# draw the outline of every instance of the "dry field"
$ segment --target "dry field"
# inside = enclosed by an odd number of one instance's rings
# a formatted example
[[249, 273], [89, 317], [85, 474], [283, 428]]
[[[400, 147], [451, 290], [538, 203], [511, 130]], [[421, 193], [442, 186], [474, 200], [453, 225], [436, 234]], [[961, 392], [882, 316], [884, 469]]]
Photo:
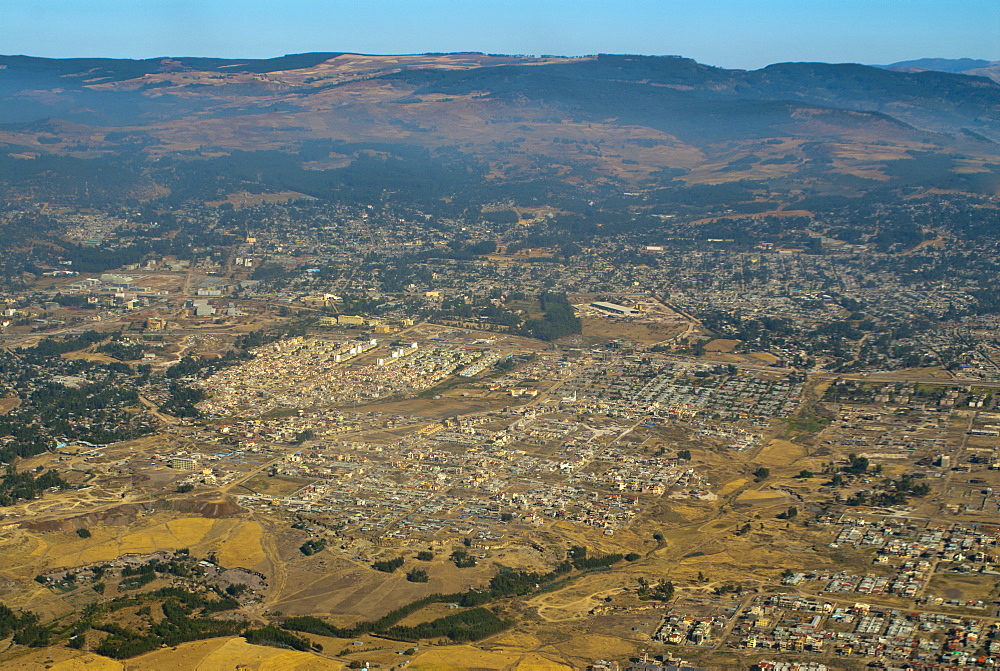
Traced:
[[768, 442], [758, 454], [755, 460], [772, 470], [776, 467], [781, 467], [790, 466], [807, 455], [806, 450], [802, 445], [786, 440], [777, 439]]
[[[481, 562], [479, 567], [459, 569], [444, 558], [428, 562], [420, 562], [408, 559], [402, 568], [390, 574], [374, 570], [370, 565], [356, 562], [347, 569], [325, 570], [319, 568], [319, 562], [331, 560], [320, 553], [290, 567], [285, 589], [269, 604], [272, 608], [290, 615], [336, 615], [341, 624], [351, 624], [359, 620], [375, 619], [394, 609], [434, 592], [450, 593], [484, 585], [495, 572], [495, 568], [487, 563]], [[413, 583], [406, 580], [406, 572], [414, 568], [424, 568], [429, 574], [429, 583]]]
[[741, 504], [749, 504], [757, 506], [765, 506], [782, 502], [789, 498], [783, 493], [778, 491], [768, 490], [746, 490], [737, 498], [737, 502]]
[[315, 481], [310, 479], [279, 475], [271, 476], [263, 474], [259, 474], [242, 483], [242, 486], [260, 494], [272, 496], [287, 496]]
[[741, 340], [727, 339], [713, 339], [705, 345], [706, 352], [720, 353], [718, 352], [728, 353], [732, 352], [737, 347], [741, 344]]
[[929, 598], [941, 598], [945, 600], [957, 599], [968, 601], [981, 600], [988, 603], [992, 602], [996, 597], [998, 585], [994, 576], [970, 574], [964, 574], [944, 573], [938, 574], [932, 579], [926, 593]]
[[253, 568], [264, 561], [261, 525], [256, 522], [237, 519], [212, 519], [200, 517], [182, 517], [165, 520], [154, 518], [145, 518], [129, 526], [102, 525], [91, 528], [91, 538], [82, 539], [74, 531], [16, 531], [0, 541], [0, 548], [18, 547], [17, 561], [6, 562], [0, 573], [3, 577], [16, 578], [32, 577], [42, 571], [60, 567], [71, 567], [112, 560], [124, 554], [188, 548], [197, 556], [206, 556], [211, 552], [216, 552], [221, 564], [228, 567], [239, 566]]
[[7, 668], [16, 669], [23, 671], [125, 671], [124, 663], [98, 655], [74, 650], [64, 647], [55, 646], [50, 648], [31, 650], [21, 656], [7, 660], [1, 664]]
[[20, 399], [16, 396], [8, 396], [6, 397], [0, 398], [0, 415], [5, 415], [20, 405]]
[[163, 669], [196, 669], [200, 671], [230, 671], [234, 669], [246, 669], [250, 671], [337, 671], [347, 666], [341, 662], [309, 653], [248, 644], [242, 637], [231, 637], [186, 643], [174, 648], [156, 651], [125, 661], [124, 671], [159, 671]]
[[739, 477], [729, 481], [724, 484], [716, 490], [716, 494], [721, 497], [731, 493], [741, 488], [750, 481], [746, 478]]
[[[232, 204], [235, 209], [237, 209], [265, 204], [284, 203], [302, 199], [313, 200], [313, 198], [297, 192], [291, 191], [285, 191], [274, 193], [258, 193], [240, 192], [228, 194], [226, 200], [205, 202], [205, 204], [211, 206], [217, 206], [227, 203]], [[348, 160], [344, 165], [349, 164]]]
[[63, 354], [60, 356], [67, 360], [81, 360], [98, 363], [110, 363], [118, 360], [103, 354], [84, 351], [77, 351]]
[[676, 322], [652, 323], [642, 323], [619, 321], [615, 321], [605, 318], [583, 318], [583, 341], [590, 344], [604, 342], [618, 339], [652, 345], [668, 340], [681, 333], [687, 328], [687, 324]]
[[442, 648], [435, 648], [419, 654], [414, 658], [410, 668], [422, 671], [462, 671], [470, 669], [485, 670], [498, 669], [528, 671], [560, 671], [575, 668], [570, 665], [558, 662], [541, 653], [502, 650], [502, 651], [485, 650], [471, 646], [451, 646]]

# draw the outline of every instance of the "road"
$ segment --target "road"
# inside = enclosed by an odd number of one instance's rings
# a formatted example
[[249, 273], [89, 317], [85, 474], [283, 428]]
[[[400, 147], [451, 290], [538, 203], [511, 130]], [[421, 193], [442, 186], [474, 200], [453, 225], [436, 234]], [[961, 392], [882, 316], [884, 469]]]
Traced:
[[946, 495], [950, 487], [952, 481], [957, 471], [953, 470], [961, 461], [966, 449], [969, 433], [973, 426], [977, 413], [974, 411], [969, 413], [969, 420], [965, 429], [959, 446], [952, 454], [952, 468], [947, 471], [943, 480], [941, 491], [942, 496]]
[[169, 425], [175, 425], [179, 424], [178, 418], [166, 414], [159, 411], [158, 407], [152, 401], [141, 395], [138, 396], [140, 401], [149, 411], [152, 415], [161, 421]]
[[[240, 485], [281, 461], [287, 454], [281, 454], [281, 455], [265, 463], [244, 475], [228, 483], [220, 489], [223, 492], [228, 493], [234, 488]], [[299, 448], [289, 448], [290, 450]]]

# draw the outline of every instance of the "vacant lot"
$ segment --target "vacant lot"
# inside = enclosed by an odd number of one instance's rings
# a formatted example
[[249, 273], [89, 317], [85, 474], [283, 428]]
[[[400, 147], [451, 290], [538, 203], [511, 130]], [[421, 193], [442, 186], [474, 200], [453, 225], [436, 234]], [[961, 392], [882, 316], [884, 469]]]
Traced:
[[638, 342], [651, 345], [671, 338], [684, 330], [687, 325], [680, 323], [638, 323], [627, 321], [617, 321], [612, 318], [583, 318], [583, 338], [589, 343], [597, 343], [620, 339]]
[[280, 475], [272, 476], [261, 474], [254, 477], [242, 484], [242, 486], [259, 494], [271, 496], [285, 497], [292, 494], [298, 490], [314, 481], [315, 480]]
[[801, 458], [806, 456], [806, 451], [802, 446], [787, 440], [773, 440], [766, 445], [757, 456], [757, 460], [765, 466], [769, 468], [791, 465]]
[[714, 339], [705, 345], [705, 350], [708, 352], [732, 352], [741, 342], [740, 340], [726, 339]]

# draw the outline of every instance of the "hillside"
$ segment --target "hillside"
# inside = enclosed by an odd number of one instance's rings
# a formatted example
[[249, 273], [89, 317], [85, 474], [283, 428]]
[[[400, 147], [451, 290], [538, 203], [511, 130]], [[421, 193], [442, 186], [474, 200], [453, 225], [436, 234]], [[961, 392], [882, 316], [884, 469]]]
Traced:
[[875, 66], [891, 70], [907, 72], [934, 71], [985, 77], [1000, 82], [1000, 62], [980, 59], [962, 58], [956, 59], [934, 58], [923, 58], [914, 60], [897, 62], [889, 65]]
[[386, 183], [418, 181], [424, 194], [439, 198], [459, 187], [489, 188], [506, 182], [544, 179], [567, 188], [597, 190], [766, 180], [774, 189], [850, 193], [883, 187], [921, 185], [995, 194], [1000, 153], [1000, 85], [987, 79], [937, 71], [897, 71], [852, 64], [784, 63], [753, 71], [716, 69], [685, 58], [612, 55], [578, 58], [529, 58], [468, 53], [389, 56], [323, 53], [244, 61], [198, 58], [132, 60], [0, 57], [0, 178], [18, 193], [44, 191], [63, 199], [80, 190], [67, 187], [85, 172], [102, 198], [147, 200], [169, 193], [208, 199], [223, 197], [231, 179], [211, 193], [204, 186], [205, 174], [240, 175], [239, 181], [259, 189], [285, 188], [321, 197], [366, 179], [353, 173], [392, 173]]

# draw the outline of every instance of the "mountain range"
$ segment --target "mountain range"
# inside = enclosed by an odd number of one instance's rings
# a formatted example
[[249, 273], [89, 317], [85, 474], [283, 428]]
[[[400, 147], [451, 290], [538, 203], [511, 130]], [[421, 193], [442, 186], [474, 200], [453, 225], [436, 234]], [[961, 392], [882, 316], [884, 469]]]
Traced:
[[[66, 170], [67, 161], [97, 161], [126, 156], [145, 178], [123, 191], [139, 198], [176, 189], [155, 165], [164, 158], [190, 166], [242, 152], [277, 152], [293, 161], [280, 171], [337, 173], [360, 161], [412, 156], [414, 151], [491, 183], [545, 176], [575, 187], [635, 188], [676, 179], [692, 185], [764, 179], [779, 188], [799, 188], [808, 182], [821, 190], [854, 190], [906, 184], [994, 193], [1000, 188], [1000, 82], [972, 74], [995, 66], [985, 61], [928, 59], [881, 66], [815, 63], [782, 63], [751, 71], [711, 67], [686, 58], [604, 54], [577, 58], [473, 54], [377, 55], [307, 53], [262, 60], [198, 58], [118, 59], [51, 59], [0, 55], [0, 179], [15, 191], [36, 183], [39, 172]], [[323, 192], [322, 180], [302, 177], [290, 185]], [[268, 170], [256, 172], [267, 188]]]
[[981, 59], [962, 58], [956, 59], [934, 58], [923, 58], [914, 60], [902, 61], [887, 65], [875, 66], [886, 69], [909, 72], [934, 71], [985, 77], [1000, 82], [1000, 61], [989, 61]]

